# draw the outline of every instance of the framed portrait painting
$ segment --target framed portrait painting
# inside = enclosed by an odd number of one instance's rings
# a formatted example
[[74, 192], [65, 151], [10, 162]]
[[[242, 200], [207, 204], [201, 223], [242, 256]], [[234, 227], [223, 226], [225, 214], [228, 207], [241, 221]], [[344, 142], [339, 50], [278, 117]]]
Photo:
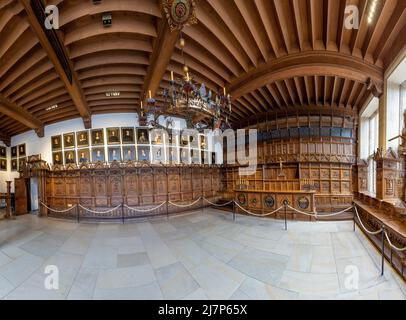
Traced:
[[64, 146], [65, 149], [70, 149], [75, 148], [75, 134], [73, 133], [63, 134]]
[[12, 148], [11, 146], [11, 157], [13, 158], [17, 158], [17, 146], [13, 146]]
[[0, 159], [0, 171], [7, 171], [7, 160], [5, 159]]
[[62, 165], [63, 163], [63, 156], [61, 151], [57, 152], [54, 152], [52, 156], [53, 160], [53, 164], [56, 165]]
[[140, 144], [149, 144], [149, 133], [148, 129], [138, 129], [137, 132], [137, 143]]
[[56, 136], [52, 136], [51, 139], [51, 145], [52, 151], [58, 151], [62, 149], [62, 136], [60, 135]]
[[129, 128], [123, 128], [121, 129], [122, 135], [122, 143], [125, 144], [135, 144], [135, 135], [134, 128], [133, 128], [127, 127]]
[[18, 156], [21, 157], [25, 157], [26, 155], [26, 145], [24, 144], [22, 144], [18, 146]]
[[92, 146], [100, 146], [104, 145], [104, 130], [102, 129], [94, 129], [96, 130], [92, 130], [91, 134], [92, 138], [91, 140], [92, 142]]
[[120, 144], [120, 132], [119, 128], [108, 128], [106, 129], [107, 135], [107, 142], [109, 145]]
[[18, 163], [17, 159], [12, 159], [11, 162], [11, 171], [15, 172], [18, 171]]
[[108, 160], [109, 162], [113, 162], [116, 161], [121, 162], [121, 151], [120, 147], [109, 147], [108, 150]]
[[135, 147], [131, 146], [124, 146], [123, 149], [123, 158], [124, 162], [133, 161], [135, 161], [136, 156]]
[[7, 156], [7, 152], [5, 151], [7, 151], [6, 147], [2, 146], [0, 146], [0, 158], [6, 158]]
[[90, 162], [90, 150], [88, 149], [82, 149], [78, 150], [78, 155], [79, 163], [82, 164]]
[[84, 147], [88, 147], [89, 145], [89, 135], [88, 131], [80, 131], [82, 132], [77, 132], [77, 144], [78, 148]]
[[76, 164], [76, 152], [73, 150], [68, 150], [70, 151], [65, 151], [65, 163], [66, 165], [71, 164]]
[[103, 148], [93, 148], [92, 151], [92, 162], [94, 163], [101, 162], [105, 162], [105, 149]]

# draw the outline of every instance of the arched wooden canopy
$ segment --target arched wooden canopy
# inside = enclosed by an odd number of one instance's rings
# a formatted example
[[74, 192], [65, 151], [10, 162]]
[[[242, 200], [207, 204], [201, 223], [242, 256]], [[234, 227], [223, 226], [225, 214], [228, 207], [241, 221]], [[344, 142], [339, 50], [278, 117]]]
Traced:
[[[43, 125], [81, 116], [87, 127], [91, 127], [90, 118], [92, 114], [115, 112], [136, 112], [147, 91], [151, 90], [160, 104], [162, 90], [168, 86], [171, 71], [181, 76], [183, 64], [187, 64], [194, 79], [218, 93], [225, 86], [233, 98], [233, 111], [228, 119], [237, 126], [244, 120], [273, 111], [314, 109], [318, 107], [327, 112], [333, 108], [356, 114], [372, 93], [378, 96], [382, 89], [384, 71], [406, 44], [406, 0], [379, 0], [373, 22], [369, 23], [367, 18], [372, 0], [198, 0], [196, 12], [198, 23], [182, 30], [186, 43], [183, 57], [178, 42], [180, 31], [171, 31], [162, 13], [160, 0], [103, 0], [96, 6], [92, 1], [76, 0], [48, 0], [46, 4], [57, 4], [60, 14], [60, 28], [56, 34], [63, 48], [57, 51], [33, 12], [31, 3], [38, 0], [0, 0], [0, 131], [5, 138], [35, 128], [40, 135]], [[358, 5], [360, 16], [359, 29], [346, 29], [344, 25], [346, 5]], [[102, 25], [103, 12], [112, 12], [112, 26], [107, 28]], [[120, 97], [106, 97], [106, 91], [121, 91]], [[46, 110], [55, 103], [59, 107], [51, 111]], [[66, 64], [71, 72], [69, 77], [66, 73]], [[65, 56], [65, 67], [59, 58]]]

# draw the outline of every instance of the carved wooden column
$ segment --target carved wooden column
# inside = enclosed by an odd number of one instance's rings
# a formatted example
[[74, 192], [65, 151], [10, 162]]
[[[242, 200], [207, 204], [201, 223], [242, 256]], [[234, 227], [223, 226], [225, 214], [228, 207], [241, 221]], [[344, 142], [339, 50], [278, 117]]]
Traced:
[[376, 179], [376, 196], [378, 199], [385, 200], [396, 199], [398, 195], [397, 189], [398, 177], [400, 169], [400, 163], [401, 161], [397, 154], [390, 148], [386, 152], [382, 152], [382, 149], [378, 149], [374, 157], [377, 166]]
[[368, 190], [368, 163], [364, 160], [361, 159], [357, 161], [357, 163], [353, 168], [353, 191], [356, 192], [360, 193], [367, 192]]

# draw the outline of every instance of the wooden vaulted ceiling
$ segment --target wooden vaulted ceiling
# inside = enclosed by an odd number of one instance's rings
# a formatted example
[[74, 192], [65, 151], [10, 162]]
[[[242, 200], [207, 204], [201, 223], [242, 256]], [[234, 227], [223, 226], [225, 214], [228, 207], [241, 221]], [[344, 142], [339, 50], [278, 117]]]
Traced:
[[[40, 135], [43, 125], [81, 116], [89, 127], [91, 114], [118, 112], [136, 112], [147, 91], [152, 90], [160, 104], [162, 90], [168, 86], [171, 70], [180, 77], [185, 61], [194, 79], [218, 93], [224, 85], [233, 97], [233, 111], [228, 119], [237, 126], [268, 112], [282, 112], [286, 110], [310, 111], [316, 108], [329, 111], [333, 108], [343, 112], [356, 113], [372, 93], [376, 93], [382, 85], [384, 71], [406, 43], [406, 0], [379, 0], [373, 23], [368, 23], [367, 18], [372, 0], [198, 0], [197, 5], [198, 24], [183, 28], [182, 34], [186, 41], [183, 56], [178, 42], [179, 32], [170, 33], [167, 23], [163, 18], [159, 0], [102, 0], [101, 4], [95, 5], [89, 0], [50, 0], [45, 3], [58, 5], [60, 16], [60, 28], [58, 35], [73, 72], [73, 83], [68, 82], [51, 47], [30, 8], [30, 0], [0, 0], [0, 136], [10, 136], [35, 128]], [[360, 29], [347, 30], [343, 25], [346, 5], [357, 5], [360, 12]], [[102, 26], [102, 12], [112, 12], [113, 25], [107, 28]], [[108, 91], [121, 91], [120, 97], [109, 98], [104, 94]], [[49, 111], [45, 110], [56, 103], [59, 108]]]

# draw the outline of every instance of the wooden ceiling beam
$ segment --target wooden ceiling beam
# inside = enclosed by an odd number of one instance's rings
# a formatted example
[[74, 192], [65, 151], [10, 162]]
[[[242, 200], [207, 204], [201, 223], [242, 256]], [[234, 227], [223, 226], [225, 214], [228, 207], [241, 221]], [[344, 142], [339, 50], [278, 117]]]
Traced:
[[235, 17], [231, 13], [229, 2], [225, 1], [211, 0], [206, 0], [228, 28], [242, 47], [249, 58], [252, 64], [256, 67], [258, 63], [258, 59], [253, 46], [250, 42], [247, 36], [242, 36], [243, 32], [241, 26]]
[[29, 128], [35, 130], [39, 137], [44, 137], [44, 127], [43, 123], [21, 107], [14, 103], [10, 101], [0, 93], [0, 112], [13, 119], [19, 122]]
[[153, 47], [153, 51], [151, 55], [147, 72], [144, 83], [142, 87], [141, 95], [142, 99], [146, 100], [150, 90], [153, 97], [155, 96], [160, 85], [162, 79], [167, 69], [177, 42], [178, 42], [180, 31], [178, 30], [171, 31], [168, 23], [165, 18], [160, 25], [159, 29], [158, 36]]
[[[91, 128], [91, 113], [86, 101], [76, 73], [66, 51], [66, 48], [62, 47], [63, 50], [70, 67], [72, 74], [72, 82], [68, 77], [55, 50], [51, 44], [43, 28], [43, 21], [39, 22], [30, 4], [30, 0], [20, 0], [27, 14], [30, 25], [32, 29], [37, 36], [43, 48], [46, 52], [60, 78], [71, 97], [78, 111], [84, 122], [85, 128]], [[57, 32], [60, 44], [63, 44], [61, 37]]]
[[229, 91], [233, 99], [236, 99], [267, 84], [280, 80], [297, 76], [313, 76], [317, 75], [326, 76], [337, 76], [365, 83], [371, 78], [381, 86], [383, 83], [383, 69], [367, 63], [359, 59], [354, 58], [335, 52], [304, 52], [297, 54], [293, 54], [270, 62], [246, 74], [235, 80], [230, 84]]
[[267, 62], [269, 58], [269, 51], [267, 42], [267, 38], [264, 32], [260, 23], [256, 17], [256, 10], [251, 1], [241, 0], [235, 0], [234, 2], [244, 19], [252, 36], [253, 37], [258, 48], [264, 61]]

